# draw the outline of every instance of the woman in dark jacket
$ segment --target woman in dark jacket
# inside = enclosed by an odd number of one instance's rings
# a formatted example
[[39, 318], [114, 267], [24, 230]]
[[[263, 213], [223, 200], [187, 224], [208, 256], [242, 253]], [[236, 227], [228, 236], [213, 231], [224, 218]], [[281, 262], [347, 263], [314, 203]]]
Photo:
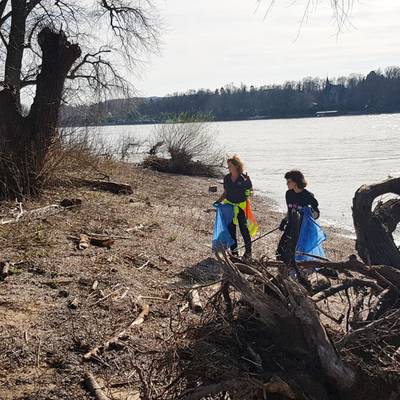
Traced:
[[313, 194], [306, 189], [307, 183], [302, 172], [295, 170], [291, 170], [284, 175], [287, 182], [288, 190], [286, 194], [287, 214], [280, 224], [280, 230], [284, 232], [277, 247], [277, 259], [282, 261], [289, 266], [293, 266], [296, 254], [296, 248], [299, 236], [302, 218], [300, 211], [303, 207], [309, 207], [311, 208], [314, 219], [318, 218], [320, 214], [318, 206], [318, 202], [315, 198]]
[[224, 192], [218, 200], [217, 202], [221, 202], [225, 200], [225, 203], [234, 205], [238, 216], [229, 224], [229, 230], [234, 243], [231, 247], [232, 254], [238, 256], [237, 242], [236, 229], [236, 225], [238, 225], [245, 244], [245, 249], [244, 258], [251, 258], [251, 253], [252, 249], [251, 242], [251, 238], [247, 224], [246, 216], [244, 210], [247, 198], [249, 197], [252, 191], [252, 183], [248, 175], [244, 173], [244, 164], [237, 155], [235, 155], [227, 160], [227, 165], [230, 172], [224, 178]]

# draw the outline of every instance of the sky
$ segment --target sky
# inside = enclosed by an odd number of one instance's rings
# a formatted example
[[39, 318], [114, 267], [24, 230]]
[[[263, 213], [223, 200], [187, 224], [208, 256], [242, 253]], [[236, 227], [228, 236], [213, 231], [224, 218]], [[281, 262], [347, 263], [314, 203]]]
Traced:
[[156, 4], [162, 23], [160, 52], [152, 56], [132, 79], [139, 95], [148, 96], [159, 96], [201, 88], [213, 89], [232, 83], [238, 86], [242, 83], [257, 86], [301, 79], [308, 76], [335, 77], [358, 73], [365, 74], [374, 69], [400, 64], [400, 0], [355, 0], [351, 13], [346, 25], [339, 34], [328, 0], [312, 0], [319, 5], [312, 8], [302, 24], [302, 18], [308, 0], [276, 0], [272, 9], [266, 14], [270, 0], [263, 0], [257, 9], [257, 0], [157, 0]]

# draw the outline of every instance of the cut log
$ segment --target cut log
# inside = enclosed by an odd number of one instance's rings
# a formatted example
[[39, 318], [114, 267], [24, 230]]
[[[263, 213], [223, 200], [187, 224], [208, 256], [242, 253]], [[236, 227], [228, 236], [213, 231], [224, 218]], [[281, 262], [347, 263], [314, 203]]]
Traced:
[[190, 306], [192, 310], [199, 313], [203, 311], [203, 305], [202, 305], [198, 291], [199, 290], [193, 289], [195, 290], [192, 290], [188, 293], [189, 301]]
[[400, 269], [400, 252], [393, 239], [392, 233], [400, 220], [400, 200], [391, 200], [386, 203], [380, 204], [372, 211], [373, 202], [378, 197], [388, 193], [400, 195], [400, 178], [394, 178], [375, 184], [362, 186], [357, 190], [353, 199], [353, 220], [357, 238], [356, 241], [356, 248], [361, 258], [366, 264], [373, 265], [387, 265]]
[[84, 250], [88, 248], [90, 244], [90, 238], [85, 234], [80, 234], [79, 236], [78, 249], [80, 250]]

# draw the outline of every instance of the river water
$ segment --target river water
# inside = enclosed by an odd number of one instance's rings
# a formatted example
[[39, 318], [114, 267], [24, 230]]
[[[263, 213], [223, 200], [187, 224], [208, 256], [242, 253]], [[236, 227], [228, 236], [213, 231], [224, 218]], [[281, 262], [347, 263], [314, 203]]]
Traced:
[[[325, 224], [352, 231], [351, 203], [355, 190], [362, 185], [376, 182], [391, 176], [395, 177], [400, 176], [400, 114], [387, 114], [384, 115], [334, 117], [224, 122], [213, 122], [210, 126], [218, 142], [223, 145], [227, 154], [239, 154], [244, 161], [256, 191], [272, 199], [278, 209], [285, 209], [284, 197], [286, 186], [283, 176], [286, 171], [294, 168], [302, 170], [309, 184], [308, 189], [314, 193], [320, 204], [321, 221]], [[139, 126], [109, 126], [97, 128], [99, 134], [108, 142], [115, 143], [122, 136], [129, 134], [143, 139], [150, 136], [155, 126]]]

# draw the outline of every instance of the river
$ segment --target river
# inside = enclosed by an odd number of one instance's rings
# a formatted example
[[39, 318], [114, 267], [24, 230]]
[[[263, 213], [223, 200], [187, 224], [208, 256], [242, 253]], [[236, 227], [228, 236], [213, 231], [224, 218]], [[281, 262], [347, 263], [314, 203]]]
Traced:
[[[219, 143], [224, 146], [227, 154], [239, 154], [244, 161], [257, 193], [271, 198], [279, 209], [285, 209], [284, 197], [286, 186], [283, 176], [286, 171], [294, 168], [302, 170], [309, 184], [308, 189], [314, 193], [320, 204], [321, 220], [325, 225], [332, 225], [352, 232], [351, 206], [354, 193], [361, 185], [376, 182], [391, 176], [400, 176], [400, 114], [334, 117], [271, 120], [220, 122], [210, 123], [210, 127]], [[115, 143], [119, 137], [130, 134], [142, 139], [150, 136], [155, 126], [134, 125], [130, 126], [106, 126], [95, 128], [107, 142]]]

